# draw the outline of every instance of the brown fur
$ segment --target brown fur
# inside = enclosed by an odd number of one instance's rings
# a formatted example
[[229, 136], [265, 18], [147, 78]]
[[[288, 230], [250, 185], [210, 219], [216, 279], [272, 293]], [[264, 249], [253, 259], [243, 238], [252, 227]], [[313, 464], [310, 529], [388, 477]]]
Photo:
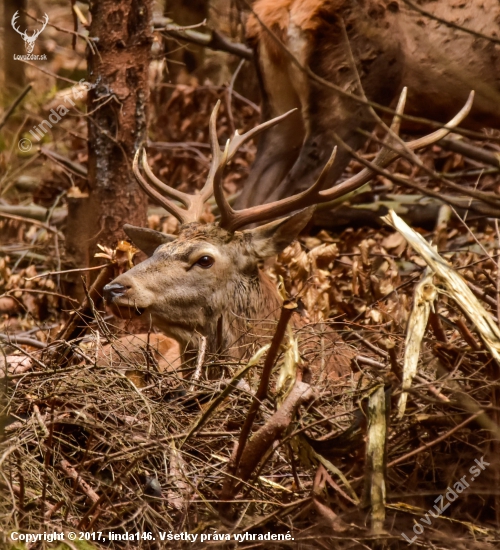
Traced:
[[[114, 313], [126, 318], [138, 315], [148, 316], [153, 324], [169, 337], [179, 342], [185, 361], [195, 356], [199, 348], [201, 335], [207, 338], [207, 353], [218, 353], [238, 359], [245, 359], [268, 341], [274, 333], [282, 302], [275, 285], [260, 267], [263, 259], [275, 255], [291, 242], [310, 217], [311, 213], [303, 211], [283, 220], [279, 220], [253, 230], [231, 233], [215, 225], [194, 223], [182, 226], [178, 237], [165, 245], [164, 235], [144, 230], [142, 238], [157, 239], [161, 243], [151, 257], [115, 279], [105, 290], [108, 304]], [[324, 327], [304, 326], [298, 316], [294, 320], [295, 327], [301, 327], [301, 339], [305, 341], [303, 351], [309, 365], [314, 367], [315, 380], [322, 375], [335, 376], [348, 372], [352, 352], [334, 332]], [[204, 268], [199, 265], [199, 259], [208, 255], [215, 260], [210, 268]], [[126, 290], [120, 296], [113, 296], [111, 291], [114, 284]]]
[[[500, 126], [500, 45], [448, 26], [416, 12], [400, 0], [258, 0], [253, 7], [255, 14], [249, 17], [247, 31], [256, 52], [262, 87], [264, 119], [272, 118], [296, 106], [300, 111], [294, 118], [267, 131], [260, 139], [257, 156], [244, 189], [236, 202], [237, 209], [277, 200], [306, 189], [314, 182], [336, 143], [334, 131], [355, 150], [366, 140], [356, 131], [358, 127], [370, 131], [376, 123], [367, 108], [327, 87], [311, 80], [294, 64], [284, 48], [268, 33], [271, 29], [302, 66], [310, 68], [317, 76], [355, 95], [361, 96], [342, 29], [344, 23], [361, 83], [368, 99], [385, 106], [394, 106], [403, 86], [409, 87], [406, 113], [446, 122], [463, 106], [472, 88], [476, 93], [473, 109], [463, 125], [476, 129]], [[419, 7], [441, 18], [494, 38], [500, 38], [500, 5], [497, 0], [473, 0], [469, 2], [454, 0], [413, 0]], [[324, 185], [329, 188], [337, 181], [351, 157], [340, 146], [336, 161]]]

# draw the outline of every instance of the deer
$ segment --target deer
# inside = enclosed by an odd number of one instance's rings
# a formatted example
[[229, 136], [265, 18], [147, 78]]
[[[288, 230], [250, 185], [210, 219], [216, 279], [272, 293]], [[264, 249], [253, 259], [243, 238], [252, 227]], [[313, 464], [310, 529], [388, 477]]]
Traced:
[[[138, 150], [133, 161], [133, 173], [144, 192], [180, 222], [177, 236], [146, 228], [124, 224], [124, 232], [148, 258], [117, 277], [104, 288], [104, 297], [107, 305], [115, 315], [126, 319], [144, 315], [164, 334], [179, 342], [184, 358], [192, 357], [198, 353], [201, 337], [205, 337], [207, 353], [226, 352], [230, 358], [244, 359], [273, 327], [279, 315], [282, 300], [276, 286], [261, 268], [262, 261], [278, 254], [296, 238], [310, 220], [316, 205], [333, 200], [360, 187], [371, 180], [377, 169], [385, 167], [399, 157], [402, 151], [414, 151], [435, 143], [445, 136], [464, 119], [472, 107], [473, 91], [462, 109], [447, 125], [425, 136], [405, 143], [397, 136], [406, 99], [406, 90], [403, 90], [389, 134], [372, 165], [341, 183], [326, 190], [321, 189], [335, 161], [335, 148], [317, 180], [310, 188], [294, 196], [241, 210], [233, 209], [224, 194], [222, 180], [224, 168], [242, 145], [260, 133], [290, 117], [294, 113], [286, 113], [261, 124], [241, 135], [236, 131], [222, 152], [217, 139], [216, 120], [219, 103], [214, 107], [209, 125], [212, 160], [206, 182], [198, 194], [190, 195], [168, 186], [152, 173], [144, 148]], [[333, 361], [340, 373], [350, 361], [337, 334], [331, 339], [335, 357]], [[199, 222], [210, 197], [214, 197], [220, 213], [219, 221], [205, 224]], [[258, 226], [245, 229], [250, 223]]]
[[[363, 146], [377, 122], [372, 109], [385, 112], [393, 108], [403, 87], [408, 87], [408, 114], [444, 123], [463, 104], [471, 88], [476, 91], [474, 106], [466, 122], [468, 129], [498, 128], [500, 124], [500, 4], [495, 0], [472, 0], [468, 2], [449, 0], [281, 0], [257, 0], [251, 7], [246, 26], [246, 39], [253, 49], [261, 89], [263, 121], [297, 108], [281, 125], [268, 128], [260, 137], [256, 157], [245, 186], [234, 204], [239, 209], [274, 201], [301, 192], [314, 182], [335, 146], [339, 147], [336, 163], [324, 181], [324, 188], [330, 187], [341, 176], [351, 157], [343, 142], [355, 150]], [[408, 120], [402, 128], [406, 131], [421, 130], [422, 125]]]
[[44, 20], [42, 28], [38, 30], [33, 30], [33, 34], [30, 36], [27, 34], [28, 30], [22, 31], [17, 27], [17, 20], [19, 17], [19, 11], [16, 11], [12, 17], [11, 24], [14, 30], [19, 34], [20, 34], [24, 41], [26, 51], [29, 55], [33, 52], [35, 43], [38, 37], [48, 24], [49, 18], [47, 14], [44, 14]]

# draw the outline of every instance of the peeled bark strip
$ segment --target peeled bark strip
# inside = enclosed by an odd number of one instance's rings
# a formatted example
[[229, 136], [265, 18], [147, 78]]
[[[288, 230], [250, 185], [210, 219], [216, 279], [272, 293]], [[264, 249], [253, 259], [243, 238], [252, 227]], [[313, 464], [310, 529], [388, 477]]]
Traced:
[[255, 433], [247, 444], [240, 462], [236, 476], [240, 479], [244, 481], [248, 480], [262, 458], [274, 441], [278, 439], [288, 427], [292, 421], [298, 407], [303, 403], [313, 399], [314, 392], [310, 385], [298, 380], [297, 381], [278, 411], [268, 419], [266, 423]]
[[366, 458], [365, 493], [371, 507], [371, 527], [374, 534], [380, 534], [383, 530], [385, 518], [385, 504], [386, 496], [385, 479], [386, 431], [386, 400], [384, 386], [380, 385], [370, 396], [368, 406], [368, 424]]
[[[403, 367], [403, 372], [402, 389], [406, 390], [411, 387], [412, 381], [416, 374], [422, 340], [424, 336], [430, 314], [437, 292], [433, 282], [434, 273], [428, 268], [427, 268], [422, 279], [415, 289], [413, 306], [408, 323], [405, 341], [405, 347]], [[398, 418], [402, 418], [404, 414], [407, 401], [408, 393], [404, 390], [400, 396], [398, 404]]]
[[91, 3], [92, 22], [89, 36], [98, 52], [95, 54], [88, 50], [89, 81], [93, 85], [88, 94], [89, 128], [89, 160], [88, 175], [90, 191], [87, 223], [89, 230], [90, 243], [82, 243], [82, 246], [89, 246], [91, 259], [97, 242], [110, 247], [125, 236], [122, 232], [123, 222], [144, 226], [146, 219], [147, 197], [139, 188], [132, 173], [132, 162], [135, 152], [146, 140], [148, 99], [148, 72], [151, 54], [152, 36], [152, 0], [100, 0]]
[[391, 211], [383, 218], [386, 223], [394, 228], [404, 236], [407, 241], [442, 281], [445, 285], [447, 294], [456, 302], [474, 325], [486, 346], [496, 361], [500, 362], [500, 330], [493, 318], [476, 298], [463, 278], [451, 268], [447, 262], [425, 241], [423, 237], [410, 228], [398, 215]]

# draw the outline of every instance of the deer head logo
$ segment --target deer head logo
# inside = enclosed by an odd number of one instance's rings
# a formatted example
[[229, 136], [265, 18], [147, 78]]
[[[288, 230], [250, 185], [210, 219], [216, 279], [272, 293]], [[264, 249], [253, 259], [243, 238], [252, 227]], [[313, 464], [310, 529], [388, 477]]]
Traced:
[[24, 41], [26, 50], [29, 54], [33, 52], [34, 47], [36, 40], [41, 33], [45, 28], [49, 20], [49, 18], [47, 14], [44, 15], [44, 20], [43, 27], [38, 30], [34, 30], [32, 36], [28, 36], [26, 29], [23, 33], [17, 26], [17, 20], [19, 16], [19, 11], [16, 11], [12, 18], [11, 23], [12, 26], [15, 31], [20, 34]]

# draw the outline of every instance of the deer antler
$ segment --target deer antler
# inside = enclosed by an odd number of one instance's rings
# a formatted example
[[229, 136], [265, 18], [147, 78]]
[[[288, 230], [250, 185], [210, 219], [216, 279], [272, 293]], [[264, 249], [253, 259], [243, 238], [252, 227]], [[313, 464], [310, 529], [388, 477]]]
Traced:
[[[198, 195], [192, 195], [181, 192], [167, 185], [156, 177], [150, 169], [144, 149], [138, 149], [133, 164], [133, 172], [139, 184], [150, 197], [160, 204], [183, 224], [199, 221], [206, 203], [213, 194], [221, 214], [220, 226], [232, 232], [246, 225], [279, 217], [308, 206], [332, 201], [353, 191], [370, 181], [377, 169], [366, 168], [340, 184], [326, 190], [322, 190], [323, 184], [334, 162], [337, 148], [335, 147], [330, 158], [315, 183], [308, 189], [298, 194], [274, 202], [237, 211], [230, 206], [224, 195], [222, 180], [222, 175], [225, 167], [242, 145], [262, 131], [275, 125], [293, 112], [293, 110], [261, 124], [241, 135], [236, 131], [234, 137], [227, 142], [223, 153], [219, 147], [216, 129], [216, 119], [221, 101], [217, 101], [210, 118], [209, 132], [212, 154], [212, 160], [207, 180]], [[435, 143], [444, 137], [464, 119], [470, 111], [475, 93], [471, 92], [466, 103], [459, 113], [442, 128], [424, 137], [402, 144], [398, 138], [401, 120], [406, 100], [407, 89], [404, 88], [399, 99], [393, 120], [384, 145], [372, 164], [377, 168], [384, 168], [394, 161], [406, 150], [413, 151]], [[146, 182], [139, 169], [139, 156], [144, 171], [151, 183]], [[180, 202], [184, 208], [177, 205], [174, 201]]]
[[[266, 129], [276, 124], [291, 113], [291, 111], [257, 126], [240, 136], [237, 131], [232, 141], [228, 141], [225, 150], [221, 152], [217, 137], [216, 126], [216, 120], [221, 101], [218, 101], [211, 114], [209, 126], [209, 132], [212, 154], [212, 161], [207, 179], [199, 194], [191, 195], [177, 190], [167, 185], [154, 175], [148, 164], [146, 152], [142, 148], [137, 151], [133, 163], [133, 172], [140, 186], [151, 198], [160, 204], [183, 224], [198, 221], [203, 213], [205, 204], [217, 189], [217, 193], [222, 193], [222, 174], [226, 164], [234, 155], [240, 146], [256, 135]], [[141, 158], [141, 166], [151, 183], [147, 181], [142, 175], [139, 168], [139, 158]], [[180, 202], [184, 208], [177, 205], [174, 201]]]
[[[321, 190], [322, 185], [334, 161], [336, 152], [335, 147], [329, 160], [315, 183], [308, 189], [298, 194], [268, 204], [260, 205], [237, 211], [230, 206], [223, 193], [221, 177], [215, 182], [214, 191], [215, 198], [221, 214], [221, 220], [220, 225], [229, 231], [234, 231], [246, 225], [269, 220], [308, 206], [331, 201], [357, 189], [372, 179], [375, 170], [367, 168], [338, 185], [326, 190]], [[398, 134], [406, 99], [406, 88], [403, 88], [390, 129], [390, 133], [386, 140], [386, 145], [400, 149], [396, 151], [387, 147], [383, 147], [374, 160], [373, 165], [380, 168], [384, 168], [394, 161], [403, 153], [404, 149], [413, 151], [435, 143], [444, 137], [465, 118], [470, 111], [475, 93], [471, 92], [466, 103], [459, 113], [442, 128], [424, 137], [399, 145], [394, 136]], [[236, 136], [226, 148], [231, 152], [227, 157], [231, 158], [241, 144], [239, 138], [244, 136]]]
[[42, 28], [38, 30], [34, 30], [31, 39], [34, 40], [36, 39], [45, 28], [47, 26], [49, 19], [48, 15], [45, 12], [44, 17], [44, 22]]
[[27, 31], [21, 32], [17, 26], [17, 20], [19, 17], [19, 10], [17, 10], [14, 14], [11, 20], [11, 25], [13, 29], [25, 39], [27, 37], [26, 32]]

